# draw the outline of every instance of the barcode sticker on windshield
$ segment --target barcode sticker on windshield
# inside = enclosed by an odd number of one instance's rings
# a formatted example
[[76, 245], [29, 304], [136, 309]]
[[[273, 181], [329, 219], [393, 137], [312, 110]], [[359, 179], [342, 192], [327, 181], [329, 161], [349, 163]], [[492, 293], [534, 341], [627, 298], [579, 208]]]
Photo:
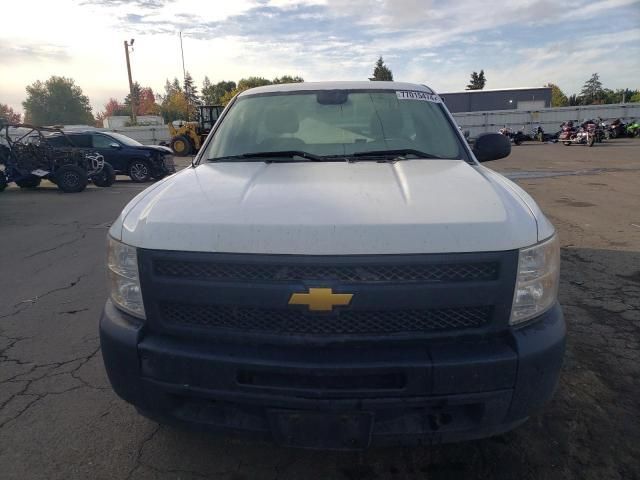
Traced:
[[396, 91], [397, 97], [400, 100], [410, 100], [427, 101], [437, 103], [441, 103], [442, 101], [438, 95], [434, 94], [427, 93], [422, 91]]

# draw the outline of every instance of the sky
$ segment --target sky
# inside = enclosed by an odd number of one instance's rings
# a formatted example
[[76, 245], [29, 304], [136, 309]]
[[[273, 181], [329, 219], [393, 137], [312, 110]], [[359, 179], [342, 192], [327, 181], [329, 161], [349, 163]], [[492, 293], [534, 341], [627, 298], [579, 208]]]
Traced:
[[166, 78], [183, 77], [178, 32], [182, 31], [185, 65], [200, 87], [205, 74], [214, 82], [256, 76], [300, 75], [307, 81], [368, 79], [380, 54], [397, 80], [426, 84], [440, 92], [463, 91], [472, 71], [485, 70], [488, 88], [530, 87], [555, 82], [568, 94], [579, 92], [584, 82], [596, 71], [606, 88], [640, 88], [640, 0], [594, 0], [564, 4], [555, 0], [486, 1], [394, 0], [44, 0], [3, 1], [0, 35], [0, 101], [21, 111], [27, 85], [54, 75], [72, 77], [89, 97], [96, 115], [112, 96], [122, 101], [128, 90], [123, 40], [135, 38], [131, 59], [133, 79], [161, 94]]

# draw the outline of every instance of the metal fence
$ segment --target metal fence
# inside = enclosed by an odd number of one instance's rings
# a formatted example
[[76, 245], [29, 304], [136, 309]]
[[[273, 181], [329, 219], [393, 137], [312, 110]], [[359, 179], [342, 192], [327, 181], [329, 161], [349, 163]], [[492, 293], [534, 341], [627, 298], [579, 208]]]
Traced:
[[452, 114], [459, 126], [464, 130], [468, 130], [472, 139], [482, 133], [495, 132], [506, 125], [514, 129], [520, 129], [524, 127], [525, 133], [531, 132], [533, 128], [539, 125], [548, 133], [554, 133], [560, 130], [560, 124], [565, 121], [581, 122], [587, 119], [601, 118], [609, 120], [619, 118], [625, 122], [640, 118], [640, 103], [627, 103], [623, 104], [594, 105], [586, 106], [562, 107], [535, 110], [509, 110], [478, 112], [456, 113]]

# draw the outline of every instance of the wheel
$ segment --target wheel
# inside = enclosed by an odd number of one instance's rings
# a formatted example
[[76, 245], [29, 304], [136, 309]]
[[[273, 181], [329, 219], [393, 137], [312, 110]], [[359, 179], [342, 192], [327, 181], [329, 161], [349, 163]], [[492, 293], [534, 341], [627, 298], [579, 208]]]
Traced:
[[143, 160], [133, 160], [130, 164], [128, 170], [128, 174], [133, 181], [137, 183], [142, 183], [150, 181], [151, 177], [149, 164]]
[[21, 188], [35, 188], [39, 186], [41, 182], [40, 178], [36, 176], [30, 176], [18, 181], [16, 181], [16, 185], [17, 185]]
[[171, 144], [171, 148], [175, 154], [175, 155], [180, 156], [189, 156], [192, 152], [192, 148], [191, 143], [186, 136], [179, 136], [172, 139]]
[[570, 146], [571, 144], [571, 142], [566, 141], [562, 143], [566, 146]]
[[77, 193], [83, 191], [86, 187], [88, 180], [86, 171], [80, 167], [75, 165], [64, 165], [58, 169], [55, 173], [56, 182], [59, 189], [66, 193]]
[[4, 191], [8, 184], [6, 174], [2, 171], [0, 171], [0, 192]]
[[109, 187], [113, 185], [116, 179], [115, 171], [112, 166], [108, 163], [104, 163], [102, 170], [97, 174], [92, 177], [92, 180], [95, 185], [99, 187]]
[[514, 144], [518, 146], [522, 144], [523, 141], [522, 136], [518, 135], [517, 134], [514, 138]]

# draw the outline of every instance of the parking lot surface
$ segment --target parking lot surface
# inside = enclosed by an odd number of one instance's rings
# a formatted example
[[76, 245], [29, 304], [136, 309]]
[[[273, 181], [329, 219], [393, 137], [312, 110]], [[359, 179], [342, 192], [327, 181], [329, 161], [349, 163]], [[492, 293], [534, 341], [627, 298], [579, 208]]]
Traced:
[[529, 143], [513, 148], [512, 156], [486, 165], [511, 176], [533, 196], [558, 229], [562, 246], [561, 299], [569, 330], [566, 360], [557, 394], [551, 403], [517, 430], [495, 438], [463, 444], [372, 450], [360, 454], [291, 450], [265, 444], [177, 430], [143, 418], [112, 393], [103, 368], [98, 337], [98, 319], [106, 297], [104, 256], [106, 231], [123, 206], [144, 187], [123, 179], [110, 189], [90, 188], [79, 194], [62, 194], [52, 185], [34, 190], [7, 189], [0, 197], [0, 479], [192, 479], [215, 478], [234, 480], [265, 479], [570, 479], [639, 479], [640, 471], [640, 141], [621, 139], [592, 147]]

